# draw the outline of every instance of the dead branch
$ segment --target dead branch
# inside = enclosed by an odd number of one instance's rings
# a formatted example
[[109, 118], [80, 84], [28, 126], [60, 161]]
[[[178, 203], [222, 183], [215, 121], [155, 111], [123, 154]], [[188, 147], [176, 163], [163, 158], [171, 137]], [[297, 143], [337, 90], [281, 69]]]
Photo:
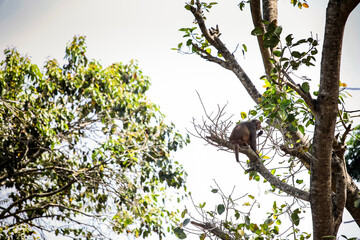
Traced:
[[226, 114], [225, 109], [227, 105], [221, 107], [218, 105], [217, 113], [208, 113], [200, 96], [198, 92], [197, 93], [200, 101], [205, 115], [205, 119], [204, 116], [201, 124], [196, 123], [195, 119], [193, 117], [193, 123], [195, 134], [188, 132], [194, 136], [200, 138], [204, 140], [209, 144], [214, 146], [221, 150], [228, 151], [228, 147], [219, 144], [211, 139], [214, 138], [221, 139], [225, 142], [229, 141], [228, 140], [228, 131], [232, 124], [233, 123], [229, 119], [233, 116], [225, 117]]

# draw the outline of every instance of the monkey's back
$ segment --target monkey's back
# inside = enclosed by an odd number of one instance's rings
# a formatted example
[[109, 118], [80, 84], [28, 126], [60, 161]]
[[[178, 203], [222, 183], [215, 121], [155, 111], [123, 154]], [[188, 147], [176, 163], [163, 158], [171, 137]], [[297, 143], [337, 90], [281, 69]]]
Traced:
[[246, 125], [246, 122], [244, 122], [236, 125], [231, 134], [229, 138], [230, 142], [239, 144], [243, 144], [245, 143], [249, 144], [250, 137], [250, 133], [249, 129]]

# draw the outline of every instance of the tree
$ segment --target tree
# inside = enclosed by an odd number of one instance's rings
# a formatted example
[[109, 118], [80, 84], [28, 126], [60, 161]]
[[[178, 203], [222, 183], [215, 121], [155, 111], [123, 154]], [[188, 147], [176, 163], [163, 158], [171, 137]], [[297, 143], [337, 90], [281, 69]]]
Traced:
[[[262, 146], [268, 148], [260, 153], [260, 157], [248, 148], [243, 148], [242, 153], [249, 158], [245, 169], [255, 180], [260, 175], [271, 184], [272, 188], [300, 200], [311, 203], [313, 230], [313, 239], [321, 239], [325, 237], [335, 238], [342, 220], [343, 211], [345, 206], [360, 227], [360, 208], [355, 203], [359, 197], [359, 190], [346, 170], [345, 163], [346, 138], [352, 130], [350, 114], [346, 110], [343, 99], [345, 84], [340, 82], [340, 65], [343, 34], [346, 21], [349, 15], [358, 4], [359, 0], [340, 1], [330, 0], [326, 11], [325, 37], [323, 37], [319, 88], [311, 92], [309, 83], [303, 79], [295, 80], [295, 72], [302, 66], [313, 67], [319, 42], [313, 35], [305, 39], [294, 40], [293, 34], [282, 36], [282, 27], [278, 23], [277, 0], [261, 0], [241, 1], [239, 5], [241, 11], [249, 4], [254, 28], [251, 34], [256, 36], [266, 74], [260, 78], [265, 82], [266, 90], [261, 94], [234, 56], [233, 51], [222, 42], [220, 29], [217, 25], [209, 29], [206, 25], [206, 15], [217, 2], [208, 3], [192, 0], [185, 5], [185, 9], [191, 12], [195, 19], [195, 27], [179, 29], [184, 33], [185, 42], [179, 43], [176, 49], [180, 52], [193, 53], [208, 61], [215, 63], [235, 74], [256, 104], [256, 108], [249, 112], [250, 116], [257, 117], [266, 124], [266, 135]], [[224, 109], [221, 108], [216, 116], [206, 114], [207, 121], [200, 124], [194, 123], [197, 134], [207, 142], [222, 150], [230, 150], [234, 147], [228, 140], [228, 130], [231, 124], [224, 116]], [[203, 228], [208, 234], [210, 229], [229, 229], [215, 236], [225, 239], [237, 239], [233, 228], [213, 222], [204, 222], [201, 226], [212, 226]], [[275, 168], [265, 163], [270, 156], [287, 156], [287, 161], [282, 158], [279, 162], [283, 168], [286, 163], [287, 173], [275, 173]], [[295, 174], [305, 168], [310, 174], [310, 191], [303, 190], [302, 180]], [[309, 7], [305, 1], [293, 0], [292, 5], [300, 7]], [[312, 137], [305, 134], [309, 130], [315, 131]], [[248, 49], [243, 44], [243, 52]], [[241, 115], [246, 117], [246, 112]]]
[[[165, 124], [163, 114], [159, 111], [159, 107], [149, 101], [145, 94], [150, 85], [149, 77], [144, 76], [134, 60], [128, 64], [116, 63], [104, 68], [95, 60], [88, 60], [86, 56], [85, 36], [77, 36], [66, 46], [65, 63], [62, 68], [55, 59], [46, 61], [43, 74], [36, 65], [31, 63], [28, 57], [20, 55], [16, 49], [8, 49], [4, 50], [5, 60], [1, 62], [0, 83], [0, 181], [1, 185], [0, 216], [0, 235], [2, 239], [17, 239], [45, 232], [90, 239], [98, 237], [105, 238], [112, 236], [106, 234], [109, 229], [113, 232], [145, 237], [155, 232], [161, 239], [166, 231], [167, 222], [172, 226], [177, 220], [177, 213], [164, 207], [172, 198], [166, 194], [168, 188], [185, 189], [185, 173], [180, 163], [172, 161], [170, 153], [183, 147], [189, 141], [175, 131], [173, 124]], [[179, 191], [178, 199], [185, 195]]]

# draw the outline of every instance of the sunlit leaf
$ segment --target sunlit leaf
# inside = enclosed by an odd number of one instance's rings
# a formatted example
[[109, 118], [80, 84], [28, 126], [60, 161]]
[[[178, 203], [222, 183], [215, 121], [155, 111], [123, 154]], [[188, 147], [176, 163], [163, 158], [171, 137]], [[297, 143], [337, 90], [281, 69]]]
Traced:
[[247, 114], [245, 112], [241, 112], [241, 118], [243, 119], [247, 118]]

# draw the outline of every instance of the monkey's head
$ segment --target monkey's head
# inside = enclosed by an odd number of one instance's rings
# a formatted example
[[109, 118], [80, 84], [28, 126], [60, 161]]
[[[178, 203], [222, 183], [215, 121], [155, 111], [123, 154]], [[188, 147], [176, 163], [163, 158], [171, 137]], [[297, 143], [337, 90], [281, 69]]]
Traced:
[[251, 122], [255, 124], [256, 124], [256, 130], [260, 130], [261, 128], [261, 122], [259, 120], [255, 119], [251, 120]]

